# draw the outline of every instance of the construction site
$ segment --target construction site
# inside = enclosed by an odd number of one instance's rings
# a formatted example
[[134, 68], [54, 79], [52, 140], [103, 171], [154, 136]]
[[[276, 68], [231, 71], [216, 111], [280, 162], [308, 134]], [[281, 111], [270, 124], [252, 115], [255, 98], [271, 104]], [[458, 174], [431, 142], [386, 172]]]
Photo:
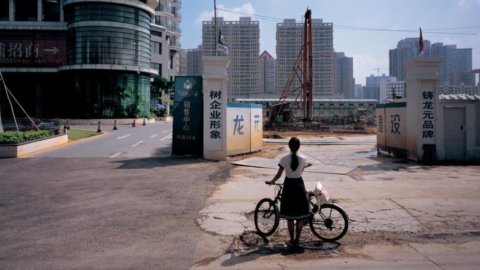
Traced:
[[292, 131], [313, 132], [370, 133], [374, 132], [375, 122], [375, 109], [378, 102], [376, 99], [337, 99], [317, 98], [314, 96], [313, 85], [314, 80], [313, 60], [315, 56], [312, 49], [313, 44], [312, 27], [312, 18], [311, 9], [306, 10], [304, 17], [303, 42], [288, 79], [279, 98], [277, 99], [236, 99], [237, 102], [253, 103], [262, 104], [263, 109], [264, 129], [267, 134], [270, 133]]

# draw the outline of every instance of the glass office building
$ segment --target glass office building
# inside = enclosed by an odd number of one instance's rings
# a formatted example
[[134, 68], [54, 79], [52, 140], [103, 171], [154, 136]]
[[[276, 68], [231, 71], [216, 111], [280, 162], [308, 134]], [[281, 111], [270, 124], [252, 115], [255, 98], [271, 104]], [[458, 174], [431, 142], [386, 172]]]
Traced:
[[122, 0], [3, 0], [0, 17], [0, 69], [8, 86], [32, 116], [48, 118], [85, 118], [128, 117], [141, 116], [148, 113], [150, 105], [150, 78], [158, 74], [158, 70], [151, 69], [151, 25], [159, 0], [130, 1]]

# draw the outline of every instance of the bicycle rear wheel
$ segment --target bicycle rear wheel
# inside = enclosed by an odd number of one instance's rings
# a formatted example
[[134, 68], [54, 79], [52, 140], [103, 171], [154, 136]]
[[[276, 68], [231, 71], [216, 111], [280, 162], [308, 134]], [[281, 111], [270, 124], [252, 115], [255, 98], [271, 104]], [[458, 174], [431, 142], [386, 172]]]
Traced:
[[269, 236], [275, 231], [279, 224], [280, 214], [278, 207], [274, 202], [274, 201], [268, 198], [263, 198], [265, 199], [260, 200], [255, 209], [254, 218], [255, 226], [259, 235], [264, 236]]
[[325, 241], [329, 242], [333, 242], [338, 240], [342, 238], [346, 233], [348, 229], [349, 224], [348, 217], [346, 213], [343, 209], [336, 205], [332, 204], [323, 204], [318, 212], [314, 213], [310, 220], [309, 224], [313, 234], [319, 238]]

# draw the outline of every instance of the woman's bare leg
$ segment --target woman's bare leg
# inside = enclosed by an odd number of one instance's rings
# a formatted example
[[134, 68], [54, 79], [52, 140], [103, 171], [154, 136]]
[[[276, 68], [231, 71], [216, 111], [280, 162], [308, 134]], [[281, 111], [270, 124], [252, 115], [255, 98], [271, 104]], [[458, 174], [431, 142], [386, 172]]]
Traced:
[[296, 236], [294, 242], [296, 244], [300, 243], [299, 242], [299, 241], [303, 227], [303, 220], [297, 220], [296, 223]]
[[294, 244], [294, 220], [287, 220], [288, 229], [290, 238], [290, 243]]

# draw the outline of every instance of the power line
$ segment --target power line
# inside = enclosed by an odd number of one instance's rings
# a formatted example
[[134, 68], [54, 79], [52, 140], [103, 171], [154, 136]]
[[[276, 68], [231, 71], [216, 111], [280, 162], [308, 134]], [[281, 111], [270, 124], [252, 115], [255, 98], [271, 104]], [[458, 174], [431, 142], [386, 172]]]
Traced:
[[[414, 33], [418, 33], [418, 29], [397, 29], [385, 28], [365, 27], [355, 26], [341, 25], [333, 24], [333, 28], [339, 30], [361, 31], [384, 32], [393, 32]], [[435, 34], [460, 35], [477, 35], [477, 33], [471, 32], [447, 32], [445, 31], [458, 30], [471, 30], [480, 29], [480, 25], [476, 26], [464, 26], [445, 28], [437, 28], [427, 29], [423, 31], [424, 33]], [[276, 17], [257, 14], [248, 13], [226, 9], [216, 8], [225, 12], [243, 15], [247, 15], [251, 17], [260, 19], [260, 20], [280, 23], [285, 20], [282, 18]]]

